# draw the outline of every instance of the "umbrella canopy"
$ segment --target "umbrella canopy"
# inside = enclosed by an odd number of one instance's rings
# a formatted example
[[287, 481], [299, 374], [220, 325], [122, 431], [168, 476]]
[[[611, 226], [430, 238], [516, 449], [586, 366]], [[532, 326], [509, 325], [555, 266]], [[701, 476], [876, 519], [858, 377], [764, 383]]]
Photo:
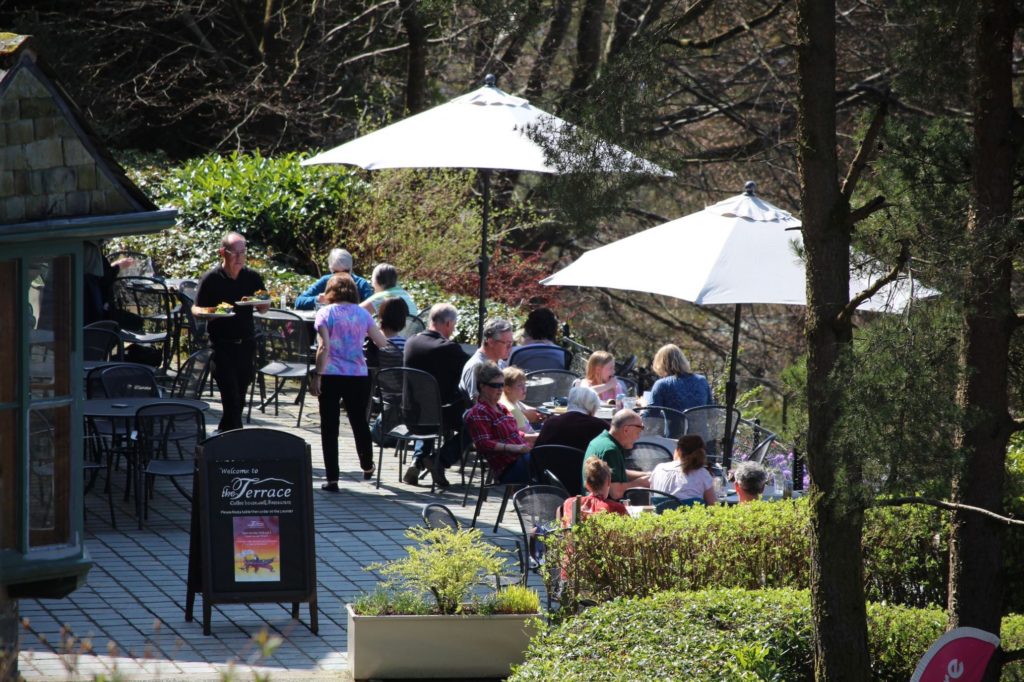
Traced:
[[[799, 219], [757, 197], [754, 182], [747, 182], [744, 193], [687, 216], [663, 224], [589, 251], [570, 265], [541, 281], [547, 285], [604, 287], [665, 295], [703, 305], [732, 304], [736, 306], [726, 399], [728, 408], [734, 407], [736, 389], [735, 376], [741, 304], [757, 303], [806, 305], [805, 264], [798, 254], [803, 245]], [[861, 310], [900, 311], [912, 297], [920, 298], [937, 294], [904, 277], [886, 286], [860, 306]], [[850, 295], [864, 291], [883, 274], [880, 264], [870, 262], [850, 276]], [[732, 443], [730, 437], [725, 444], [725, 465], [730, 460]], [[727, 412], [727, 436], [731, 433], [728, 422], [731, 418], [731, 408]]]
[[567, 160], [564, 165], [549, 158], [545, 148], [562, 150], [561, 142], [566, 142], [579, 131], [567, 122], [532, 106], [527, 100], [507, 94], [494, 86], [494, 77], [489, 75], [484, 87], [307, 159], [302, 164], [351, 164], [367, 169], [400, 168], [464, 168], [482, 170], [483, 214], [480, 261], [480, 318], [478, 331], [481, 335], [485, 309], [487, 266], [487, 233], [489, 210], [489, 170], [509, 170], [548, 173], [577, 172], [584, 169], [597, 172], [633, 172], [671, 176], [669, 172], [611, 143], [601, 142], [589, 147], [583, 158], [559, 151]]

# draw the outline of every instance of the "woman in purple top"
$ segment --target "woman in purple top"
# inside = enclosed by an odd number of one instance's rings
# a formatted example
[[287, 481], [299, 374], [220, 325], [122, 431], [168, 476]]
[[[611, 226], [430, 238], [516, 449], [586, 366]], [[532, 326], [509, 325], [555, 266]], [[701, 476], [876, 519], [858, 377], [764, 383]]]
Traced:
[[323, 490], [337, 491], [339, 475], [338, 441], [340, 418], [340, 404], [343, 399], [365, 481], [371, 479], [374, 472], [371, 436], [366, 417], [370, 393], [370, 383], [363, 347], [364, 338], [369, 337], [378, 348], [388, 347], [388, 341], [376, 325], [371, 315], [358, 305], [359, 295], [355, 283], [349, 275], [340, 273], [330, 277], [324, 295], [329, 304], [317, 311], [314, 324], [318, 337], [315, 366], [317, 370], [311, 380], [310, 392], [319, 398], [319, 411], [321, 419], [321, 435], [327, 482], [321, 486]]
[[694, 407], [714, 404], [710, 387], [707, 380], [703, 375], [692, 373], [689, 362], [679, 347], [673, 344], [667, 344], [657, 351], [653, 363], [653, 369], [660, 378], [652, 387], [652, 398], [650, 406], [665, 407], [681, 411]]

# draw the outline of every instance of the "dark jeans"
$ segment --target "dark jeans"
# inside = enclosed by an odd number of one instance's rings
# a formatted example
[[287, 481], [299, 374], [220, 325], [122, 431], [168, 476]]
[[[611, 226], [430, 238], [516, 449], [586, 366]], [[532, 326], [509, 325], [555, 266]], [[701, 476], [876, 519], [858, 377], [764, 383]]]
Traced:
[[211, 371], [220, 393], [222, 402], [222, 416], [218, 427], [220, 431], [242, 428], [242, 414], [249, 385], [253, 379], [254, 366], [255, 340], [249, 339], [238, 343], [219, 341], [212, 343], [213, 351]]
[[339, 458], [338, 441], [340, 421], [340, 402], [344, 401], [347, 416], [352, 431], [361, 468], [365, 471], [371, 470], [374, 465], [372, 445], [369, 426], [367, 420], [367, 411], [370, 394], [370, 380], [368, 376], [355, 376], [321, 375], [320, 382], [319, 411], [321, 422], [321, 438], [327, 481], [335, 481], [339, 480]]
[[531, 476], [531, 464], [530, 453], [525, 453], [519, 457], [516, 461], [508, 466], [501, 474], [498, 478], [499, 482], [504, 483], [529, 483]]
[[[470, 444], [470, 437], [464, 424], [463, 417], [465, 409], [461, 403], [444, 409], [442, 416], [446, 428], [453, 431], [449, 437], [444, 441], [439, 452], [442, 464], [446, 469], [459, 461], [463, 453]], [[417, 465], [421, 464], [422, 457], [433, 454], [434, 446], [434, 441], [416, 441], [413, 456], [413, 463]]]

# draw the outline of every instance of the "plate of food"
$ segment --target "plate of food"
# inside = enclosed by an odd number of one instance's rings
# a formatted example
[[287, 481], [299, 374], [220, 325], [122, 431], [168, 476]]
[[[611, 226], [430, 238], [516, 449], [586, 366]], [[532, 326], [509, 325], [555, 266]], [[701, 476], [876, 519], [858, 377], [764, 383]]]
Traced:
[[249, 296], [245, 296], [240, 300], [235, 302], [234, 305], [239, 306], [253, 306], [268, 305], [272, 302], [270, 294], [264, 290], [258, 290]]
[[221, 303], [216, 306], [208, 307], [196, 307], [194, 315], [201, 318], [224, 318], [233, 317], [235, 314], [232, 309], [231, 304], [225, 303]]

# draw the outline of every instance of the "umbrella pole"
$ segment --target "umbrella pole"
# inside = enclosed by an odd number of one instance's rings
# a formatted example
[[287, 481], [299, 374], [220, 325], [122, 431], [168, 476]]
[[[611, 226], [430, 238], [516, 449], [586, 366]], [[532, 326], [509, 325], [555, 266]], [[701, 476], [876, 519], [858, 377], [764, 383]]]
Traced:
[[731, 463], [734, 443], [733, 434], [733, 411], [737, 397], [736, 368], [738, 353], [741, 313], [741, 304], [735, 305], [729, 376], [726, 386], [726, 410], [725, 433], [723, 440], [723, 459], [722, 463], [723, 469], [727, 472]]
[[481, 170], [482, 194], [482, 206], [481, 250], [478, 264], [479, 270], [479, 297], [478, 320], [478, 345], [483, 346], [483, 327], [486, 315], [487, 284], [488, 268], [489, 262], [487, 245], [488, 241], [488, 231], [490, 196], [490, 170]]

